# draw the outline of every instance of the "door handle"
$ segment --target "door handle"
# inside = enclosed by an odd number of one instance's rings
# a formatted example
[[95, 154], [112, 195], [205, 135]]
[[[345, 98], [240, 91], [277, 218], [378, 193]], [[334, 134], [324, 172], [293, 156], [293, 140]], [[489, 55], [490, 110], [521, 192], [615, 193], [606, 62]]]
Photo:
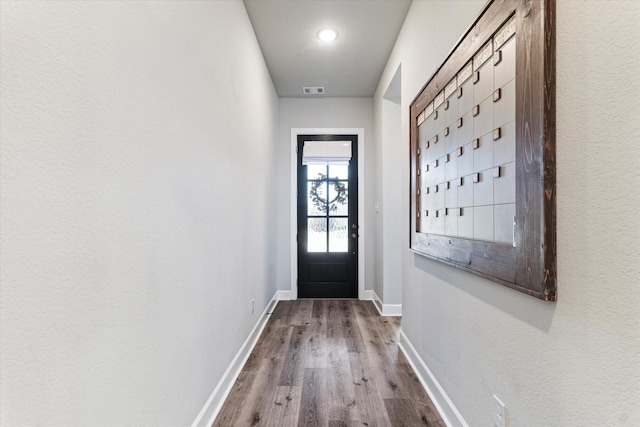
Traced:
[[352, 238], [356, 239], [360, 236], [358, 234], [354, 233], [352, 233]]

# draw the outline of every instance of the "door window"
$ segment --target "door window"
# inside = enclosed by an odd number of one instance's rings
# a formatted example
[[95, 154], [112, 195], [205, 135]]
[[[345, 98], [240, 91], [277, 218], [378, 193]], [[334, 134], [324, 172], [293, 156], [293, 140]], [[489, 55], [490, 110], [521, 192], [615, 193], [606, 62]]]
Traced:
[[307, 225], [308, 233], [307, 252], [348, 252], [348, 214], [349, 210], [348, 183], [348, 166], [343, 164], [308, 164], [307, 183]]

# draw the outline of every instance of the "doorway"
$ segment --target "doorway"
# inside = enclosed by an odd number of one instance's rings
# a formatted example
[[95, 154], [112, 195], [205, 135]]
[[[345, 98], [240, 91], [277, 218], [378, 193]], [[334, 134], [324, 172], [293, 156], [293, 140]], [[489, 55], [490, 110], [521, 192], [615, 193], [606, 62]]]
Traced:
[[298, 298], [358, 298], [358, 240], [359, 235], [358, 212], [358, 135], [320, 134], [322, 135], [297, 135], [297, 230]]

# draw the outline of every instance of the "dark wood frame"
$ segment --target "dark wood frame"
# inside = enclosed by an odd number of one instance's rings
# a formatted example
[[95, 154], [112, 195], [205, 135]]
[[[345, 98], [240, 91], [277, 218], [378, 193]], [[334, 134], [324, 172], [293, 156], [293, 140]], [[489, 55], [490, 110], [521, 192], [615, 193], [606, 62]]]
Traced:
[[[556, 280], [555, 145], [555, 0], [493, 0], [488, 3], [433, 76], [425, 85], [410, 106], [411, 176], [411, 223], [410, 240], [411, 250], [418, 254], [446, 263], [546, 301], [555, 301], [557, 297]], [[417, 200], [418, 164], [418, 127], [417, 118], [429, 103], [502, 25], [515, 14], [516, 20], [516, 246], [417, 232], [417, 219], [419, 215], [419, 204]]]

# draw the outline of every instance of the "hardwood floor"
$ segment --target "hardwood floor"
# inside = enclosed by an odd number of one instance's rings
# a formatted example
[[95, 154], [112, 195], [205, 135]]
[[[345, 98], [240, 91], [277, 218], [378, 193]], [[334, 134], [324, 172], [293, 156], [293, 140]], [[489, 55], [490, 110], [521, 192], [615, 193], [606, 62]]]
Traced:
[[279, 302], [216, 420], [212, 426], [336, 426], [444, 426], [443, 421], [398, 346], [400, 317], [381, 317], [370, 301], [348, 300], [300, 300]]

